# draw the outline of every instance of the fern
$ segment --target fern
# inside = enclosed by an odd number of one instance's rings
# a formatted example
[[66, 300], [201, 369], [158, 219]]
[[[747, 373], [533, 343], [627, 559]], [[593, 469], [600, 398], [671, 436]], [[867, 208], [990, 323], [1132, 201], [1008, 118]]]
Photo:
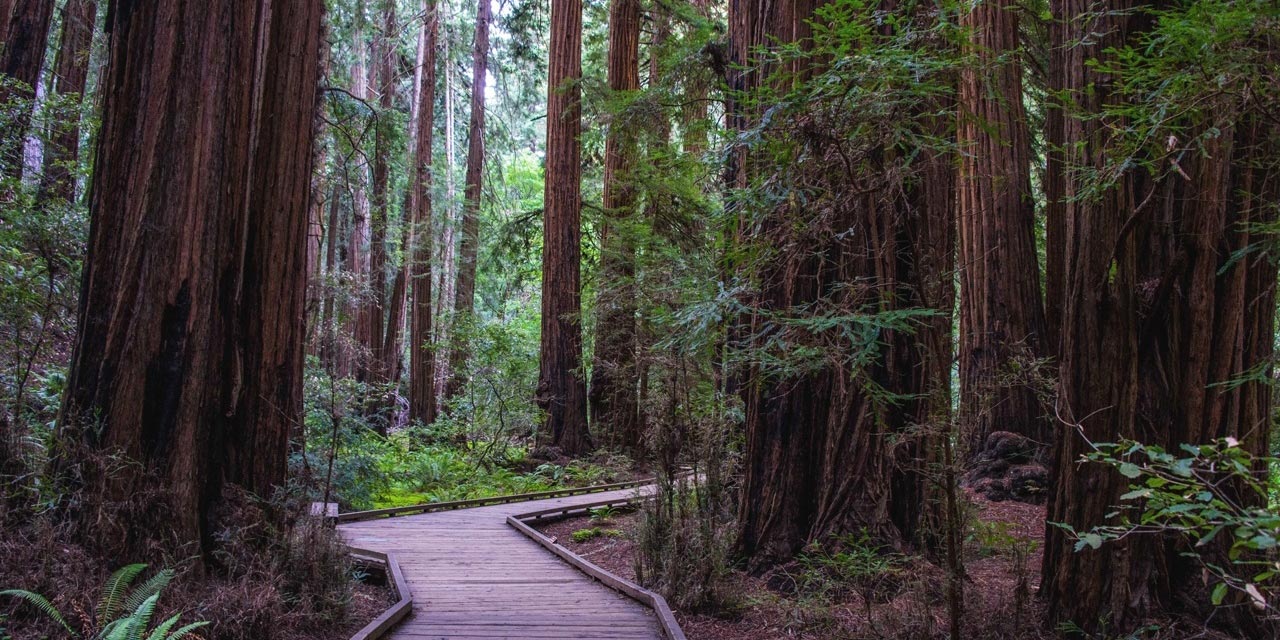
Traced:
[[145, 599], [137, 608], [130, 617], [131, 622], [126, 640], [142, 640], [142, 636], [146, 631], [154, 612], [159, 596], [158, 592]]
[[15, 597], [27, 602], [36, 608], [47, 617], [53, 620], [59, 624], [69, 633], [73, 636], [78, 636], [67, 622], [60, 612], [56, 609], [48, 599], [36, 593], [19, 589], [12, 589], [0, 591], [0, 596], [8, 596]]
[[122, 611], [127, 612], [134, 612], [150, 597], [159, 593], [168, 586], [174, 575], [172, 570], [167, 569], [158, 573], [146, 582], [134, 589], [124, 601]]
[[205, 620], [200, 622], [190, 623], [173, 632], [167, 639], [158, 639], [154, 638], [150, 640], [180, 640], [190, 634], [195, 630], [211, 624]]
[[132, 582], [147, 566], [146, 564], [132, 564], [121, 568], [112, 574], [105, 585], [104, 590], [97, 607], [97, 618], [100, 623], [113, 620], [119, 615], [122, 602], [128, 587]]

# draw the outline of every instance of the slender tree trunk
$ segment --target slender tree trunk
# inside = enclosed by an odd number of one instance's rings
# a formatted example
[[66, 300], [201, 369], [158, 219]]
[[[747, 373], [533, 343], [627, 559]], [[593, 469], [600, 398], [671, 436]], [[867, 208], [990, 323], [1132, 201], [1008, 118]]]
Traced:
[[[395, 85], [393, 64], [396, 23], [394, 0], [383, 0], [384, 4], [382, 12], [383, 24], [375, 45], [374, 69], [379, 99], [378, 123], [375, 128], [375, 147], [372, 172], [369, 265], [369, 279], [371, 292], [365, 306], [370, 354], [365, 381], [382, 386], [389, 381], [391, 355], [386, 352], [385, 338], [385, 315], [388, 292], [386, 266], [387, 255], [386, 238], [388, 228], [389, 194], [390, 117], [394, 104]], [[378, 389], [369, 401], [373, 405], [370, 409], [378, 430], [385, 434], [390, 400]]]
[[540, 375], [535, 400], [546, 416], [540, 434], [541, 441], [571, 455], [586, 453], [592, 448], [587, 422], [586, 390], [582, 375], [581, 291], [580, 287], [581, 127], [580, 81], [581, 77], [582, 0], [552, 0], [549, 64], [545, 191], [544, 199]]
[[453, 95], [453, 65], [450, 50], [452, 31], [447, 20], [442, 52], [445, 72], [445, 155], [446, 205], [440, 227], [441, 244], [438, 250], [435, 322], [435, 343], [442, 348], [436, 350], [436, 395], [441, 398], [451, 377], [450, 365], [451, 350], [443, 347], [449, 344], [452, 306], [454, 300], [456, 279], [455, 262], [455, 239], [454, 235], [456, 194], [454, 170], [456, 164]]
[[0, 87], [0, 106], [22, 101], [21, 107], [13, 110], [8, 121], [0, 130], [0, 164], [5, 177], [15, 179], [23, 177], [24, 145], [34, 105], [35, 89], [39, 81], [46, 50], [55, 0], [15, 0], [8, 26], [8, 37], [0, 54], [0, 73], [19, 84]]
[[[369, 243], [369, 225], [370, 205], [367, 193], [368, 163], [357, 164], [353, 167], [348, 163], [348, 172], [354, 167], [352, 217], [346, 262], [356, 294], [348, 299], [351, 345], [351, 361], [358, 379], [365, 380], [369, 360], [372, 353], [369, 325], [370, 320], [366, 300], [369, 296], [369, 257], [366, 247]], [[353, 95], [362, 100], [368, 100], [368, 72], [366, 62], [366, 47], [363, 36], [363, 19], [359, 19], [361, 27], [357, 29], [354, 46], [356, 53], [356, 60], [351, 69], [351, 83]], [[359, 8], [363, 16], [363, 1]], [[352, 176], [348, 173], [347, 180], [352, 181]]]
[[[62, 30], [54, 67], [51, 93], [65, 97], [77, 95], [76, 102], [82, 102], [86, 86], [91, 45], [96, 22], [96, 2], [92, 0], [68, 0], [62, 11]], [[77, 174], [74, 169], [79, 162], [80, 130], [79, 110], [66, 114], [69, 120], [58, 124], [51, 139], [44, 149], [41, 195], [43, 199], [55, 197], [70, 203], [76, 199]]]
[[338, 185], [334, 182], [330, 187], [328, 201], [328, 219], [325, 238], [325, 281], [322, 287], [323, 303], [321, 327], [321, 338], [323, 342], [321, 360], [326, 370], [333, 376], [344, 377], [349, 375], [340, 347], [338, 332], [341, 326], [340, 320], [336, 315], [337, 311], [335, 291], [338, 275], [341, 271], [338, 260], [338, 239], [342, 231], [340, 227], [341, 211]]
[[[636, 249], [629, 227], [635, 214], [637, 196], [630, 172], [635, 163], [636, 140], [629, 123], [614, 117], [606, 141], [604, 180], [604, 219], [601, 229], [600, 283], [597, 304], [596, 338], [590, 391], [591, 415], [597, 436], [606, 433], [608, 442], [635, 453], [640, 445], [640, 424], [638, 411], [636, 354], [637, 334], [635, 274]], [[639, 0], [612, 0], [609, 21], [608, 77], [610, 90], [618, 95], [639, 91], [639, 48], [641, 9]]]
[[[80, 308], [80, 328], [60, 422], [61, 436], [101, 452], [117, 451], [140, 464], [97, 468], [86, 458], [84, 503], [73, 508], [93, 544], [152, 551], [147, 541], [175, 530], [177, 544], [190, 543], [208, 555], [219, 527], [214, 509], [235, 486], [266, 498], [286, 481], [289, 426], [301, 419], [307, 201], [323, 3], [318, 0], [206, 0], [199, 2], [112, 5], [110, 59], [104, 83], [103, 119], [90, 198], [91, 226]], [[98, 540], [92, 535], [113, 503], [155, 489], [157, 481], [167, 495], [164, 522], [127, 521], [128, 540]]]
[[[1050, 129], [1062, 151], [1055, 191], [1048, 194], [1062, 211], [1063, 298], [1057, 414], [1068, 426], [1056, 451], [1056, 483], [1047, 520], [1064, 523], [1081, 532], [1105, 523], [1130, 482], [1108, 466], [1078, 463], [1091, 442], [1116, 442], [1126, 437], [1177, 452], [1179, 446], [1232, 436], [1254, 455], [1269, 452], [1271, 391], [1265, 382], [1222, 385], [1260, 367], [1269, 378], [1274, 334], [1276, 269], [1274, 263], [1246, 249], [1267, 241], [1255, 225], [1273, 223], [1273, 209], [1259, 205], [1280, 198], [1275, 166], [1258, 160], [1276, 155], [1274, 120], [1249, 115], [1236, 122], [1217, 112], [1201, 122], [1185, 122], [1188, 144], [1203, 141], [1204, 149], [1172, 147], [1155, 172], [1131, 168], [1100, 194], [1087, 193], [1086, 177], [1106, 164], [1111, 131], [1123, 131], [1126, 123], [1103, 115], [1103, 106], [1131, 99], [1109, 93], [1110, 82], [1093, 63], [1146, 27], [1149, 18], [1115, 2], [1092, 21], [1070, 20], [1058, 24], [1052, 43], [1063, 50], [1054, 89], [1068, 100]], [[1077, 552], [1072, 537], [1051, 524], [1047, 528], [1042, 588], [1051, 622], [1071, 621], [1092, 632], [1105, 620], [1108, 633], [1125, 633], [1176, 604], [1181, 609], [1197, 599], [1184, 594], [1200, 582], [1200, 571], [1169, 539], [1135, 535]], [[1077, 0], [1057, 0], [1056, 15], [1082, 16], [1088, 7]]]
[[[479, 240], [479, 217], [482, 194], [485, 153], [485, 89], [489, 44], [490, 0], [479, 0], [473, 54], [473, 73], [470, 122], [461, 235], [459, 248], [454, 308], [455, 322], [469, 322], [474, 308]], [[461, 391], [469, 349], [465, 340], [456, 339], [450, 353], [450, 377], [445, 396], [446, 401]]]
[[961, 280], [960, 349], [961, 422], [970, 459], [985, 451], [988, 436], [995, 430], [1022, 434], [1047, 449], [1052, 437], [1035, 389], [1022, 382], [1008, 382], [1015, 372], [1043, 354], [1046, 336], [1035, 242], [1035, 211], [1030, 182], [1031, 148], [1022, 96], [1022, 71], [1017, 8], [1010, 0], [980, 0], [961, 20], [970, 31], [972, 63], [960, 73], [958, 142], [961, 152], [958, 207]]
[[428, 9], [424, 0], [425, 19], [422, 38], [423, 55], [420, 63], [419, 100], [415, 145], [413, 177], [414, 200], [410, 271], [412, 283], [412, 308], [410, 324], [410, 376], [409, 389], [410, 419], [427, 424], [434, 422], [436, 411], [435, 386], [435, 355], [432, 343], [432, 283], [433, 229], [431, 197], [437, 40], [438, 36], [438, 2], [432, 2]]

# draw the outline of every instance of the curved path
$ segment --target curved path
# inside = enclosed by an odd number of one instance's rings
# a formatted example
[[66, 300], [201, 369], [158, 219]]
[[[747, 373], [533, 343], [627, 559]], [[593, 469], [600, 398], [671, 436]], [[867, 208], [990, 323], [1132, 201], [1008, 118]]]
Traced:
[[664, 636], [652, 610], [579, 572], [506, 524], [509, 515], [634, 496], [636, 488], [609, 492], [347, 523], [337, 526], [345, 541], [354, 546], [396, 555], [413, 597], [413, 613], [388, 636], [401, 640], [506, 638], [524, 640], [563, 639], [660, 639]]

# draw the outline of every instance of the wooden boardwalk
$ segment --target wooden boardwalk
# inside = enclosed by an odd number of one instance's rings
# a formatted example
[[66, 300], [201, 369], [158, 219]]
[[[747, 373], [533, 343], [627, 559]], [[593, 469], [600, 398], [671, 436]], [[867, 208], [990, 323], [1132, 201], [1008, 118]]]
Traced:
[[390, 634], [390, 638], [408, 640], [456, 638], [467, 640], [502, 638], [517, 640], [572, 639], [660, 639], [664, 636], [652, 610], [579, 572], [509, 526], [505, 520], [508, 515], [632, 496], [636, 489], [339, 524], [339, 530], [349, 545], [395, 554], [414, 598], [412, 614]]

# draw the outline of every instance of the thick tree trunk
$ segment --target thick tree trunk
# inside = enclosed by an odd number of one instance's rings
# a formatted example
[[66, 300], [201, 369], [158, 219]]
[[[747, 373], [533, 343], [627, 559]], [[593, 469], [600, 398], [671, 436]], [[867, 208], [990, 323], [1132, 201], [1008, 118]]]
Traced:
[[35, 89], [39, 81], [46, 50], [55, 0], [15, 0], [8, 26], [7, 38], [0, 53], [0, 73], [19, 84], [0, 87], [0, 106], [19, 101], [23, 103], [21, 107], [12, 111], [7, 122], [0, 129], [0, 167], [5, 177], [16, 179], [22, 177], [24, 160], [24, 144], [34, 105]]
[[426, 12], [423, 34], [423, 55], [420, 63], [419, 100], [415, 145], [413, 179], [414, 201], [410, 264], [412, 305], [410, 325], [410, 375], [409, 390], [410, 418], [425, 424], [433, 423], [436, 413], [435, 382], [435, 354], [432, 344], [432, 280], [433, 232], [431, 198], [432, 170], [432, 154], [438, 25], [437, 3], [433, 2]]
[[[473, 54], [473, 73], [470, 122], [460, 246], [459, 247], [454, 306], [455, 322], [468, 322], [474, 308], [479, 240], [479, 216], [481, 204], [485, 155], [485, 87], [487, 72], [491, 12], [489, 0], [479, 0]], [[445, 394], [446, 401], [461, 391], [464, 382], [465, 367], [469, 354], [469, 347], [464, 340], [455, 339], [450, 355], [449, 367], [451, 375]]]
[[[787, 162], [779, 170], [811, 199], [777, 206], [740, 234], [772, 252], [758, 272], [759, 292], [749, 324], [740, 334], [749, 357], [781, 344], [810, 347], [831, 355], [831, 362], [815, 363], [797, 372], [767, 366], [771, 358], [754, 359], [743, 386], [746, 443], [739, 514], [739, 549], [755, 567], [787, 559], [808, 543], [863, 530], [884, 543], [901, 545], [924, 536], [935, 512], [926, 469], [948, 424], [950, 339], [953, 183], [951, 159], [936, 149], [909, 160], [886, 148], [867, 156], [878, 165], [854, 174], [845, 170], [841, 139], [789, 128], [783, 134], [805, 160]], [[807, 43], [814, 4], [773, 5], [734, 2], [730, 15], [733, 62], [749, 61], [755, 48], [771, 42]], [[824, 308], [838, 314], [899, 313], [923, 309], [934, 313], [912, 330], [881, 328], [873, 342], [857, 342], [841, 331], [804, 329], [805, 321]], [[736, 185], [746, 185], [748, 175], [771, 169], [769, 159], [740, 152], [731, 168]], [[750, 96], [770, 70], [735, 74], [729, 79]], [[735, 106], [732, 120], [742, 128], [757, 116]], [[810, 72], [796, 63], [787, 82], [804, 81]], [[947, 123], [937, 118], [930, 125], [932, 135], [947, 135]], [[943, 105], [921, 106], [926, 113], [947, 112]], [[887, 403], [885, 392], [901, 400]]]
[[[636, 139], [628, 124], [615, 119], [609, 128], [605, 151], [604, 200], [605, 219], [601, 228], [601, 259], [597, 305], [596, 338], [590, 392], [591, 419], [598, 437], [603, 437], [612, 445], [635, 453], [639, 451], [641, 434], [638, 398], [636, 291], [636, 250], [629, 226], [636, 212], [637, 196], [630, 172], [635, 163]], [[612, 0], [609, 22], [608, 79], [610, 91], [620, 94], [639, 91], [639, 48], [641, 8], [639, 0]]]
[[996, 430], [1024, 435], [1047, 450], [1052, 437], [1035, 389], [1022, 381], [1011, 381], [1018, 369], [1027, 370], [1031, 361], [1043, 355], [1046, 338], [1035, 242], [1035, 210], [1030, 181], [1031, 148], [1022, 96], [1022, 62], [1019, 57], [1018, 11], [1010, 0], [981, 0], [961, 20], [969, 30], [972, 64], [966, 65], [960, 73], [958, 137], [961, 158], [958, 197], [961, 296], [959, 369], [961, 386], [961, 421], [967, 452], [971, 459], [984, 451], [988, 435]]
[[[62, 11], [62, 30], [54, 67], [51, 92], [64, 97], [78, 96], [77, 102], [83, 100], [88, 72], [90, 51], [96, 20], [96, 2], [92, 0], [68, 0]], [[41, 179], [41, 199], [55, 197], [69, 203], [76, 199], [77, 175], [73, 168], [79, 163], [80, 129], [79, 111], [69, 115], [69, 121], [58, 123], [49, 143], [44, 147], [43, 168]]]
[[442, 40], [442, 56], [444, 61], [445, 79], [444, 105], [445, 109], [445, 184], [446, 202], [440, 226], [440, 245], [438, 249], [435, 314], [435, 342], [440, 348], [436, 350], [436, 396], [442, 397], [451, 378], [450, 366], [451, 350], [443, 347], [449, 344], [451, 319], [456, 283], [454, 230], [456, 194], [454, 173], [455, 161], [455, 117], [453, 103], [453, 67], [450, 49], [452, 31], [446, 15], [444, 20], [445, 36]]
[[581, 169], [581, 90], [582, 0], [552, 0], [549, 60], [542, 280], [540, 373], [535, 400], [546, 415], [540, 434], [541, 443], [553, 446], [570, 455], [587, 453], [592, 447], [587, 421], [586, 391], [581, 371], [582, 353], [580, 261]]
[[59, 428], [62, 436], [101, 452], [117, 451], [140, 464], [85, 469], [85, 499], [78, 520], [96, 528], [111, 504], [161, 485], [168, 499], [165, 522], [123, 522], [131, 539], [95, 541], [140, 551], [164, 529], [208, 555], [218, 527], [213, 510], [233, 485], [266, 498], [285, 481], [289, 427], [301, 419], [307, 205], [322, 3], [318, 0], [204, 0], [195, 2], [112, 5], [110, 13], [110, 61], [104, 82], [103, 119], [90, 198], [91, 226], [80, 308], [80, 328]]
[[[1257, 159], [1274, 156], [1275, 124], [1260, 117], [1231, 122], [1216, 112], [1210, 122], [1188, 122], [1188, 140], [1201, 140], [1200, 131], [1218, 130], [1218, 137], [1204, 136], [1204, 149], [1171, 149], [1157, 173], [1131, 169], [1101, 194], [1086, 196], [1084, 178], [1106, 163], [1110, 131], [1124, 129], [1125, 123], [1099, 117], [1104, 106], [1126, 98], [1108, 93], [1109, 84], [1092, 63], [1145, 27], [1146, 18], [1128, 11], [1128, 4], [1114, 3], [1099, 23], [1063, 22], [1053, 38], [1055, 48], [1066, 42], [1055, 89], [1070, 100], [1050, 128], [1062, 150], [1057, 190], [1048, 195], [1063, 213], [1064, 299], [1061, 328], [1058, 414], [1067, 424], [1056, 458], [1057, 483], [1047, 518], [1082, 531], [1107, 523], [1129, 481], [1106, 466], [1078, 463], [1089, 442], [1116, 442], [1126, 437], [1177, 452], [1182, 443], [1200, 444], [1230, 435], [1255, 455], [1269, 452], [1271, 391], [1265, 383], [1223, 384], [1271, 362], [1274, 329], [1276, 270], [1273, 262], [1245, 249], [1267, 241], [1253, 229], [1274, 214], [1260, 204], [1280, 197], [1275, 169]], [[1106, 621], [1108, 633], [1127, 632], [1177, 602], [1181, 608], [1196, 599], [1177, 596], [1200, 582], [1199, 570], [1165, 538], [1134, 536], [1075, 552], [1073, 539], [1057, 526], [1048, 525], [1042, 586], [1051, 622], [1071, 621], [1090, 631]], [[1061, 0], [1053, 5], [1058, 15], [1082, 15], [1086, 7], [1076, 0]], [[1106, 36], [1078, 44], [1086, 29]]]

